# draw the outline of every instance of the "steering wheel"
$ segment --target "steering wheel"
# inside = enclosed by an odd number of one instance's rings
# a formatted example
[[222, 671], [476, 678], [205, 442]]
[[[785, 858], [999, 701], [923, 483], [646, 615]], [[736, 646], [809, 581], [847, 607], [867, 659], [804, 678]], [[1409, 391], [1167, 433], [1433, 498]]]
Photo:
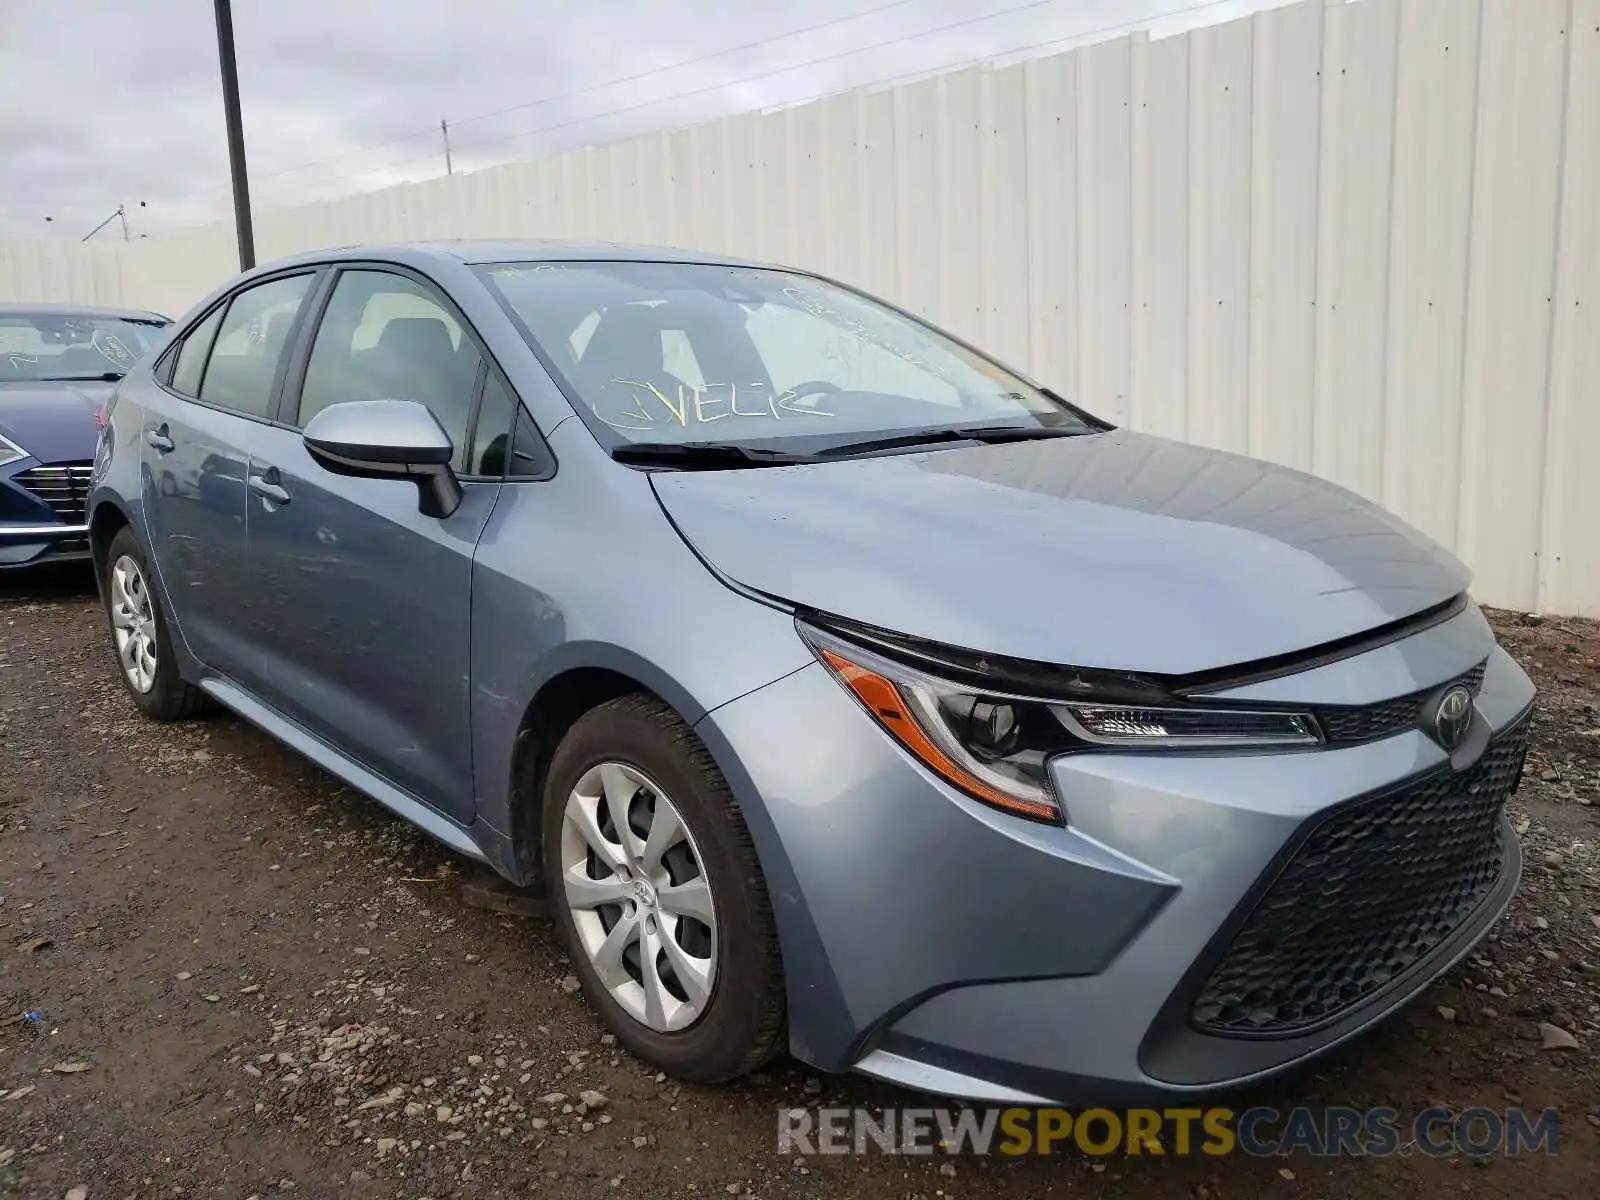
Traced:
[[[822, 394], [838, 394], [844, 390], [837, 385], [823, 380], [809, 380], [786, 389], [784, 395], [790, 398], [790, 402], [796, 402], [802, 397], [816, 396]], [[809, 407], [803, 403], [800, 407]]]

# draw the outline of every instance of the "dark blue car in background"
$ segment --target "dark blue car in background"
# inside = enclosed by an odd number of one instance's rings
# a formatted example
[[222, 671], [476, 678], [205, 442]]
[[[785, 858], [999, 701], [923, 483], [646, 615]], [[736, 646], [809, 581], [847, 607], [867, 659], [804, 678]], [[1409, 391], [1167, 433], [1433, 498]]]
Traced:
[[88, 557], [85, 499], [96, 439], [97, 416], [118, 380], [161, 338], [169, 319], [155, 313], [99, 308], [33, 304], [0, 306], [0, 571]]

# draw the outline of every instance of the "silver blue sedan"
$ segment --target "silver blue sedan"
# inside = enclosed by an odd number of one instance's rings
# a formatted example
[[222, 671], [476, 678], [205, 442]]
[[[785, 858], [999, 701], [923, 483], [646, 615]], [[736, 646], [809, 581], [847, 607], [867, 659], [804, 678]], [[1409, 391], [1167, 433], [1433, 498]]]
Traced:
[[513, 884], [546, 889], [585, 995], [634, 1055], [683, 1079], [728, 1080], [786, 1050], [807, 1063], [984, 1101], [1113, 1103], [1219, 1089], [1295, 1067], [1391, 1014], [1484, 936], [1515, 889], [1521, 858], [1501, 811], [1521, 772], [1534, 687], [1494, 641], [1458, 561], [1391, 515], [1337, 487], [1267, 463], [1118, 429], [920, 319], [815, 274], [685, 253], [613, 246], [515, 242], [348, 248], [261, 267], [206, 297], [118, 387], [97, 454], [88, 518], [115, 666], [135, 705], [162, 721], [223, 704]]

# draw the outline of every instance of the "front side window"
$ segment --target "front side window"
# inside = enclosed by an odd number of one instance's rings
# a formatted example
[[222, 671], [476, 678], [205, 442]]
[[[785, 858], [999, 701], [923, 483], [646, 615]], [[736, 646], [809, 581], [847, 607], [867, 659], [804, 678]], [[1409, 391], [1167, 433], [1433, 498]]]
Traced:
[[578, 402], [579, 413], [609, 448], [624, 443], [722, 443], [815, 450], [871, 437], [951, 429], [1087, 432], [1095, 427], [1069, 406], [926, 325], [840, 286], [794, 272], [720, 265], [626, 262], [495, 264], [480, 271]]
[[467, 461], [475, 451], [466, 442], [481, 356], [454, 316], [424, 286], [407, 277], [383, 271], [351, 270], [341, 273], [319, 327], [305, 373], [297, 421], [302, 428], [322, 409], [340, 402], [401, 398], [426, 404], [444, 428], [456, 450], [455, 470], [466, 471], [479, 464]]
[[278, 374], [288, 347], [295, 320], [315, 277], [309, 273], [276, 279], [254, 286], [235, 295], [223, 317], [200, 383], [198, 396], [203, 402], [250, 416], [270, 417]]
[[100, 315], [91, 312], [47, 311], [30, 313], [0, 313], [0, 383], [47, 381], [118, 380], [159, 340], [167, 322], [156, 318], [123, 318]]

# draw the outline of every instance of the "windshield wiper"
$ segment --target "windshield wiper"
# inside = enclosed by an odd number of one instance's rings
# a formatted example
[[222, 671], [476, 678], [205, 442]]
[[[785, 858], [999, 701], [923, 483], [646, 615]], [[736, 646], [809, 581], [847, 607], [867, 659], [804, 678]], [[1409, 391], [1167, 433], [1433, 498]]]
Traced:
[[661, 466], [687, 470], [700, 469], [736, 469], [753, 467], [791, 465], [816, 461], [813, 455], [771, 449], [747, 447], [729, 443], [667, 443], [633, 442], [621, 444], [611, 449], [610, 454], [614, 461], [632, 465]]
[[52, 382], [87, 382], [91, 381], [106, 382], [116, 382], [124, 378], [124, 373], [111, 371], [92, 374], [79, 374], [64, 376], [45, 376], [39, 377], [39, 381]]
[[1083, 428], [1028, 426], [971, 426], [939, 428], [836, 444], [817, 452], [817, 457], [843, 457], [926, 444], [975, 441], [987, 444], [1076, 436], [1095, 431]]
[[1036, 440], [1081, 436], [1095, 431], [1082, 426], [1065, 427], [1061, 426], [979, 426], [960, 428], [957, 432], [973, 440], [988, 443], [999, 443], [1013, 441]]
[[1080, 427], [996, 426], [938, 428], [834, 444], [810, 453], [727, 443], [672, 443], [636, 442], [620, 444], [610, 451], [612, 460], [628, 464], [706, 470], [806, 464], [919, 445], [956, 442], [996, 443], [1073, 436], [1096, 431]]

